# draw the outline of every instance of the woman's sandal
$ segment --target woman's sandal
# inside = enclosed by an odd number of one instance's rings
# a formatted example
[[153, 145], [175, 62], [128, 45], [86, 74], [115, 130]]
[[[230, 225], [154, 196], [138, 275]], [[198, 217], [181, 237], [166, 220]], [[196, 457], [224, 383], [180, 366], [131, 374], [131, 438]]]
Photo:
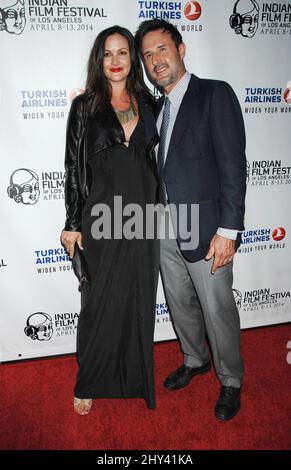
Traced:
[[92, 405], [92, 399], [82, 399], [75, 397], [74, 398], [73, 404], [74, 406], [74, 411], [79, 414], [82, 415], [86, 415], [90, 412]]

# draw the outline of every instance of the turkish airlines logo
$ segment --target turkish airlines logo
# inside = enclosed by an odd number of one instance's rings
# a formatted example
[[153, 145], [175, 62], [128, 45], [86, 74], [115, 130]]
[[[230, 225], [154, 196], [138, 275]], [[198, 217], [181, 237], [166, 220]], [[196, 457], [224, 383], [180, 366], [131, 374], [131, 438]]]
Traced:
[[72, 90], [71, 90], [69, 94], [69, 97], [70, 101], [73, 101], [75, 97], [79, 95], [84, 93], [86, 91], [82, 88], [76, 88]]
[[282, 227], [277, 227], [272, 233], [272, 238], [276, 241], [280, 241], [284, 238], [286, 234], [286, 230]]
[[198, 1], [190, 1], [188, 2], [187, 2], [184, 8], [184, 15], [188, 20], [193, 21], [197, 20], [201, 15], [202, 11], [201, 6]]
[[291, 104], [291, 81], [288, 81], [283, 96], [286, 103]]

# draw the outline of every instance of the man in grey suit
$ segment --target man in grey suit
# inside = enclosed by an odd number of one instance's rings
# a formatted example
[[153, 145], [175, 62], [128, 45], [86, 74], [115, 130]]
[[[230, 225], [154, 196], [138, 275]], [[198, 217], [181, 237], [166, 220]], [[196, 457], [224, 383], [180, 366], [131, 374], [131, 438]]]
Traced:
[[184, 364], [169, 375], [163, 384], [170, 391], [187, 386], [195, 375], [208, 372], [211, 366], [205, 339], [206, 333], [211, 346], [216, 372], [221, 383], [221, 391], [215, 406], [215, 417], [224, 421], [233, 418], [240, 408], [241, 387], [244, 369], [240, 351], [240, 321], [232, 290], [233, 274], [233, 258], [240, 241], [240, 232], [244, 230], [243, 220], [246, 182], [245, 135], [241, 110], [237, 99], [231, 87], [223, 81], [201, 79], [187, 72], [184, 63], [186, 49], [179, 31], [165, 20], [155, 19], [142, 22], [136, 33], [136, 42], [141, 54], [149, 77], [165, 94], [157, 103], [157, 125], [160, 135], [157, 163], [160, 183], [160, 202], [166, 206], [169, 202], [178, 208], [182, 204], [189, 208], [193, 204], [199, 205], [199, 242], [195, 249], [186, 249], [178, 232], [175, 239], [161, 239], [161, 270], [165, 293], [173, 322], [184, 356]]

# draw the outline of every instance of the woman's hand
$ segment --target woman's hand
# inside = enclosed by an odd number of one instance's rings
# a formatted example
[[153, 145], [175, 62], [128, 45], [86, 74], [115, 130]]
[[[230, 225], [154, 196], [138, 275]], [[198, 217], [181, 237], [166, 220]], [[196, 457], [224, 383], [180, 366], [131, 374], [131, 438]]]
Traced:
[[63, 230], [61, 233], [61, 237], [60, 237], [62, 245], [64, 246], [69, 254], [70, 258], [73, 258], [74, 252], [75, 243], [77, 242], [79, 246], [80, 249], [83, 250], [82, 241], [82, 237], [81, 232], [75, 231], [69, 231]]

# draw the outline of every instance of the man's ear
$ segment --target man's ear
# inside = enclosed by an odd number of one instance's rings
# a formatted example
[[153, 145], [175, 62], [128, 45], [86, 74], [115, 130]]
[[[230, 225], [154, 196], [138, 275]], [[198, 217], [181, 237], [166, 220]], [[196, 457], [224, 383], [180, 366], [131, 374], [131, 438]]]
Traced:
[[182, 42], [179, 46], [178, 49], [181, 60], [183, 60], [185, 56], [186, 52], [186, 47], [185, 43]]

